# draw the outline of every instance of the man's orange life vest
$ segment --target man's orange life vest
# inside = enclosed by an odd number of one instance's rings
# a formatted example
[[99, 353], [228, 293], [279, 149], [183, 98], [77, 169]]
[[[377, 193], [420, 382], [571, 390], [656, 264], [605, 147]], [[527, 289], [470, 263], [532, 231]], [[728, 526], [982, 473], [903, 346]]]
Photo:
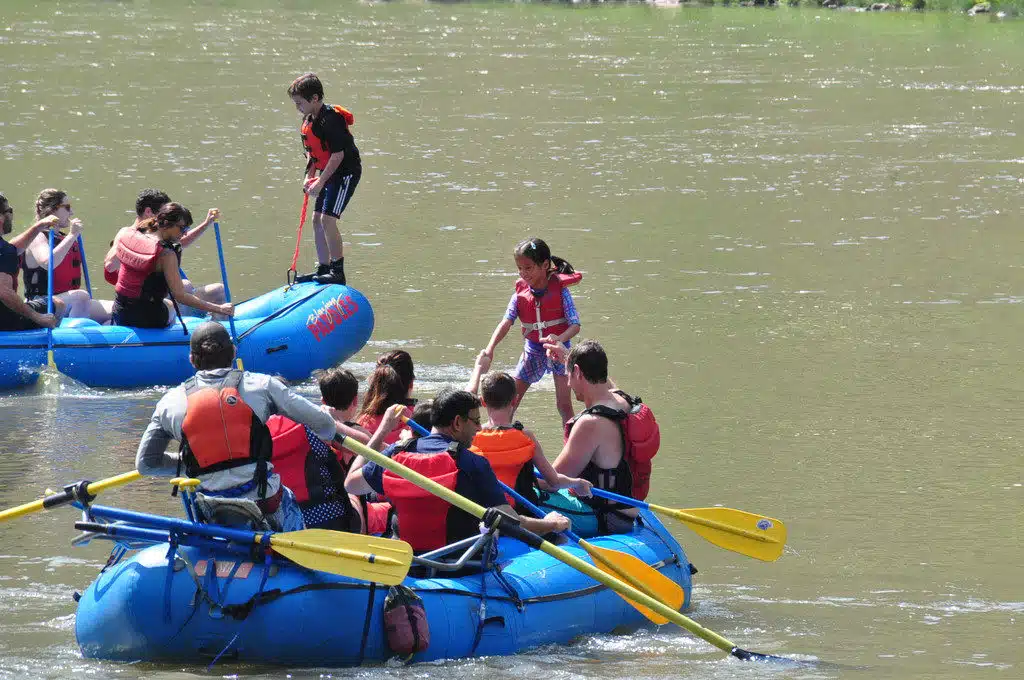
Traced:
[[559, 335], [569, 328], [562, 302], [562, 288], [576, 284], [583, 278], [579, 272], [571, 274], [554, 273], [549, 276], [547, 288], [539, 295], [535, 295], [528, 283], [520, 278], [515, 282], [517, 315], [522, 325], [522, 331], [525, 338], [539, 344], [542, 338], [550, 334]]
[[[53, 276], [53, 294], [57, 295], [71, 290], [75, 290], [81, 287], [82, 258], [77, 238], [74, 244], [61, 262], [54, 267]], [[25, 283], [25, 297], [30, 298], [47, 295], [48, 281], [48, 265], [31, 268], [25, 266], [23, 259], [22, 264]], [[54, 235], [54, 248], [69, 235], [59, 232]]]
[[[481, 430], [475, 435], [470, 451], [487, 458], [495, 474], [500, 481], [528, 498], [534, 497], [533, 486], [533, 467], [532, 462], [536, 446], [531, 438], [524, 433], [522, 423], [516, 422], [513, 426]], [[516, 506], [515, 500], [506, 494], [506, 498], [511, 506]]]
[[[451, 537], [453, 541], [463, 537], [449, 536], [448, 519], [450, 504], [386, 469], [383, 475], [383, 490], [397, 514], [401, 539], [409, 543], [416, 552], [430, 551], [445, 546]], [[451, 490], [455, 489], [459, 472], [455, 459], [457, 448], [449, 447], [448, 451], [426, 454], [412, 452], [420, 439], [414, 439], [399, 447], [392, 459]]]
[[121, 237], [118, 241], [116, 247], [116, 254], [120, 262], [120, 268], [117, 274], [115, 289], [117, 293], [131, 299], [138, 299], [142, 294], [143, 284], [147, 276], [153, 272], [163, 248], [164, 244], [136, 230]]
[[260, 498], [266, 497], [267, 465], [272, 456], [273, 443], [268, 429], [241, 397], [238, 388], [243, 378], [243, 371], [231, 370], [218, 387], [199, 387], [195, 376], [184, 384], [187, 402], [185, 417], [182, 426], [182, 444], [181, 461], [188, 477], [195, 477], [256, 462], [257, 468], [254, 477]]
[[[331, 151], [326, 146], [312, 131], [313, 119], [307, 116], [303, 120], [300, 130], [303, 145], [313, 167], [317, 170], [324, 170], [331, 155]], [[333, 105], [332, 109], [344, 118], [346, 124], [350, 126], [354, 125], [354, 115], [346, 109], [338, 105]]]

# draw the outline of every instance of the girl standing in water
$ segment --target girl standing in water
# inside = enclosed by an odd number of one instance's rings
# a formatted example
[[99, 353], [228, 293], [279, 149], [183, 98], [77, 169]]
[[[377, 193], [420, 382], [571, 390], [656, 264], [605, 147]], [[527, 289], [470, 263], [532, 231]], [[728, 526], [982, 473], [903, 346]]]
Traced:
[[539, 238], [532, 238], [517, 244], [514, 253], [519, 276], [503, 319], [495, 329], [486, 348], [481, 353], [489, 365], [496, 347], [504, 338], [516, 320], [520, 320], [525, 341], [523, 352], [513, 373], [516, 383], [516, 407], [529, 387], [550, 371], [555, 385], [556, 406], [564, 423], [573, 417], [570, 392], [564, 365], [553, 362], [546, 355], [544, 343], [560, 343], [569, 348], [569, 340], [580, 332], [580, 323], [573, 299], [568, 287], [579, 282], [582, 278], [567, 261], [552, 255], [547, 244]]

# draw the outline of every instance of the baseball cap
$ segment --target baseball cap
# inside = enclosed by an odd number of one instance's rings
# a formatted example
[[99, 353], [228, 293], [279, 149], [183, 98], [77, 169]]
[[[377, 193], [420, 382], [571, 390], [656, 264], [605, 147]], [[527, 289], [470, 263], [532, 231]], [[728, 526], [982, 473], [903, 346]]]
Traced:
[[190, 340], [190, 349], [192, 353], [204, 355], [218, 353], [232, 346], [232, 340], [227, 330], [222, 324], [215, 322], [205, 322], [192, 332]]

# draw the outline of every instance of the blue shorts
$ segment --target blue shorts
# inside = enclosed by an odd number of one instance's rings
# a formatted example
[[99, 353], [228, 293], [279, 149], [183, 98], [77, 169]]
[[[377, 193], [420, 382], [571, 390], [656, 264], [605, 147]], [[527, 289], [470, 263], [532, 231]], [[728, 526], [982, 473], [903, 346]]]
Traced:
[[314, 212], [328, 215], [335, 218], [339, 218], [351, 199], [360, 180], [361, 172], [347, 175], [336, 175], [323, 189], [317, 196], [314, 208]]
[[566, 376], [564, 363], [550, 361], [545, 353], [532, 353], [523, 351], [513, 373], [514, 378], [530, 384], [534, 384], [543, 378], [545, 374], [549, 372], [554, 376]]

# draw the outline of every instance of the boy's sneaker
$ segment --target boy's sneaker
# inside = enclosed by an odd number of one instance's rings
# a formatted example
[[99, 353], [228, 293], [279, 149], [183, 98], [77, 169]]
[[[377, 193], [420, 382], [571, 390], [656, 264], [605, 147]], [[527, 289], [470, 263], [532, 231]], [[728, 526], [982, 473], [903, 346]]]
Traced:
[[315, 272], [307, 274], [300, 275], [295, 278], [295, 283], [309, 282], [313, 281], [316, 276], [324, 275], [330, 273], [330, 265], [326, 264], [318, 264]]
[[346, 278], [344, 272], [344, 257], [337, 259], [331, 263], [329, 271], [323, 274], [319, 274], [313, 277], [314, 281], [319, 284], [333, 284], [346, 285]]

